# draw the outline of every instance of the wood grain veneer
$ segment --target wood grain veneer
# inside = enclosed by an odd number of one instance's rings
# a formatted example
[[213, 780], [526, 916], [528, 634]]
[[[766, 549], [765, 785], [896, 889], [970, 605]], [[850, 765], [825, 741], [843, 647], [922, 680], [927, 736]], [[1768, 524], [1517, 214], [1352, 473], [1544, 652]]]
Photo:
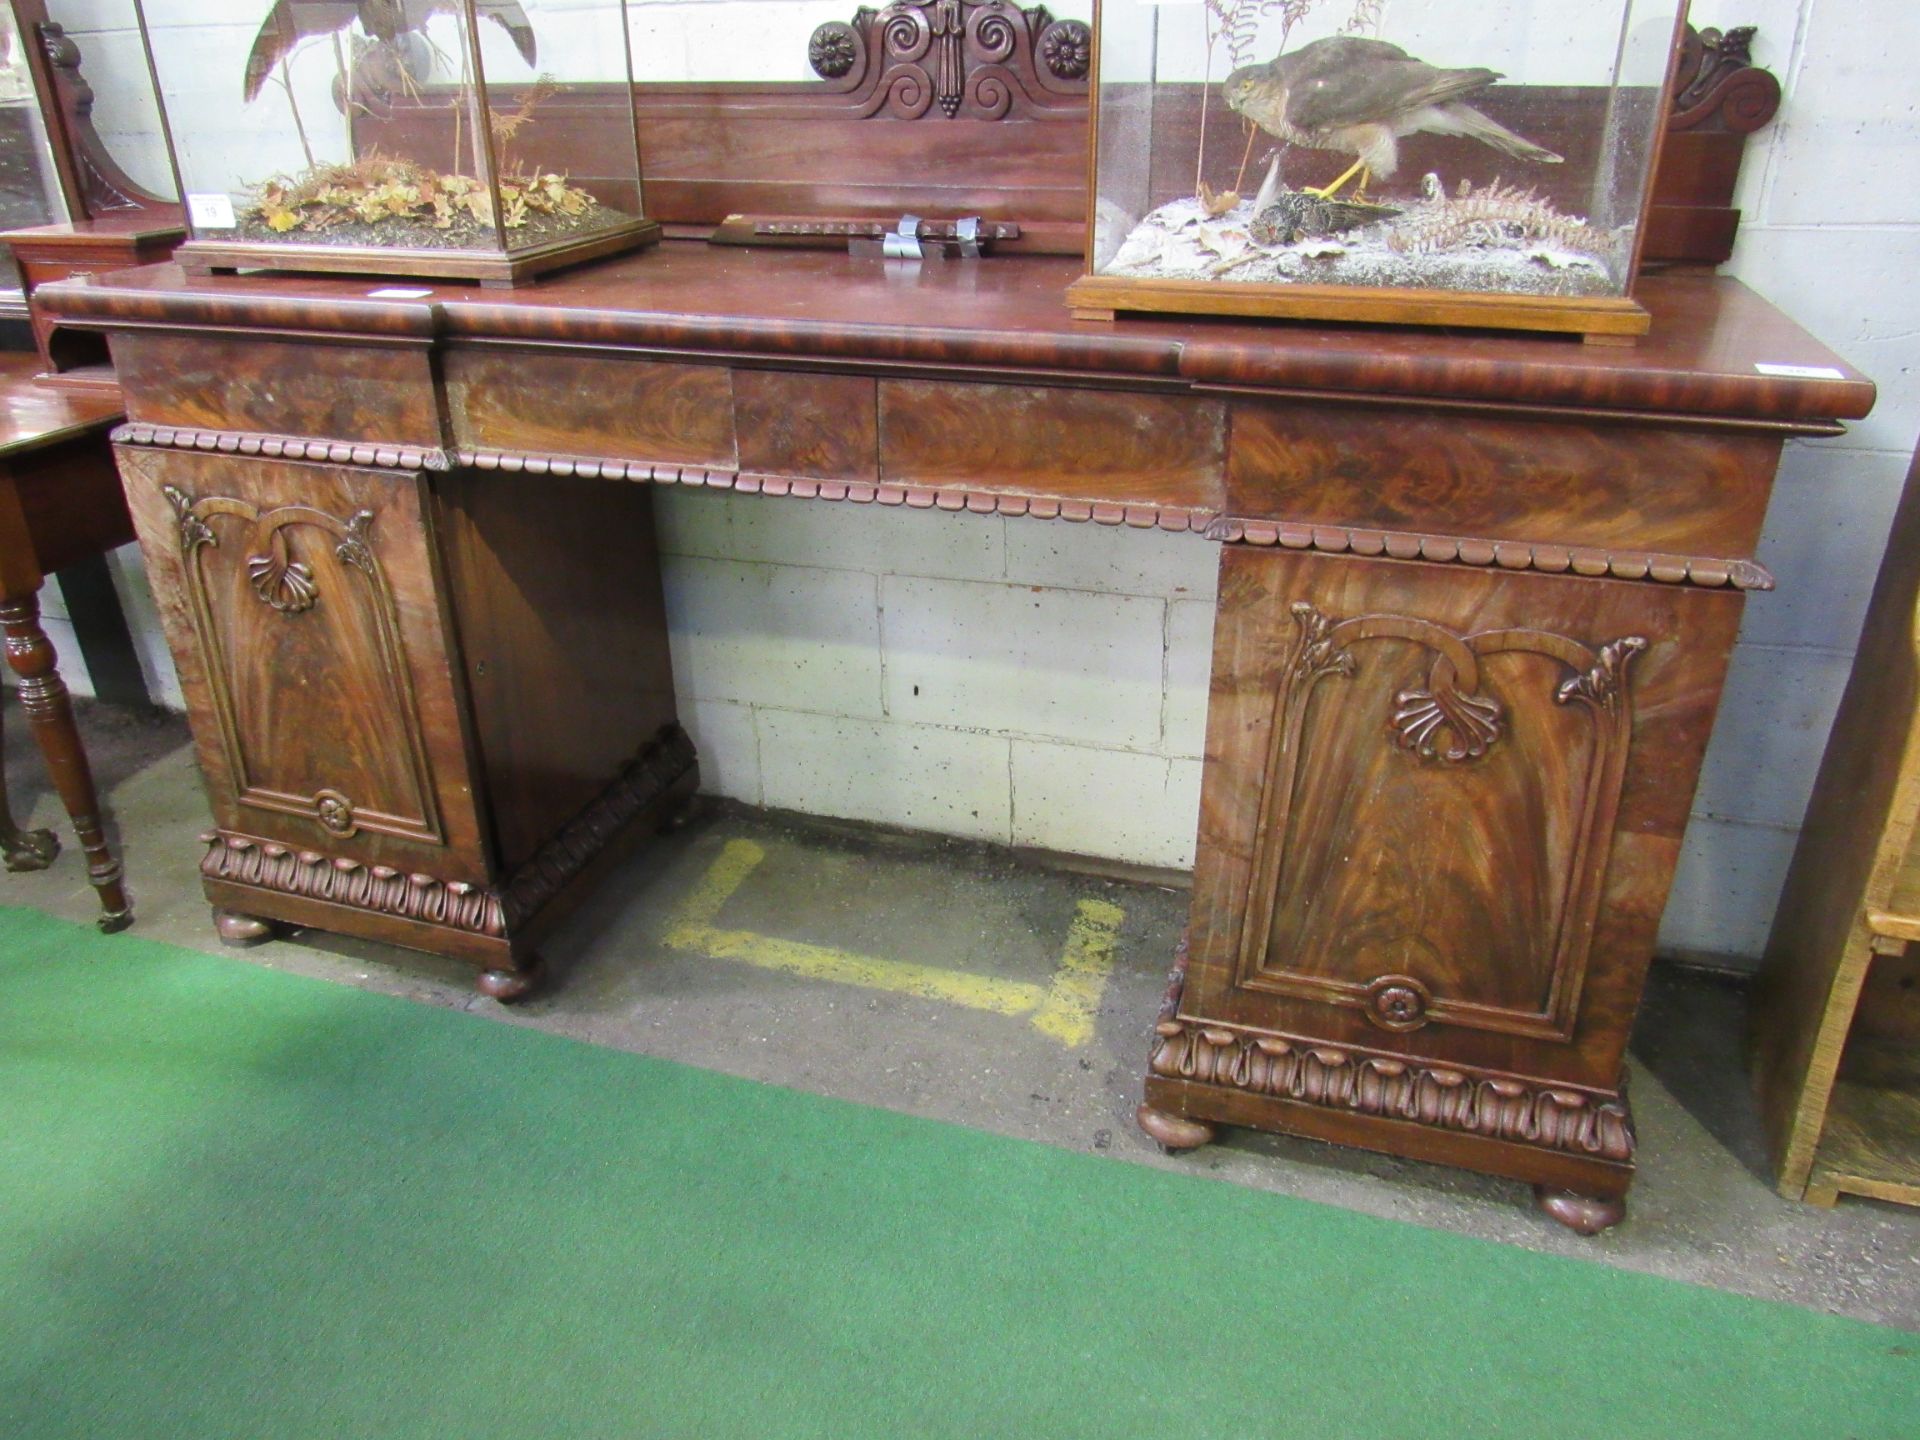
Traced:
[[135, 334], [116, 334], [110, 344], [131, 419], [169, 426], [250, 431], [341, 440], [438, 444], [441, 430], [431, 364], [425, 348], [393, 345], [303, 344], [296, 340], [226, 335]]
[[1717, 435], [1697, 428], [1609, 423], [1558, 423], [1548, 418], [1515, 419], [1303, 402], [1235, 404], [1226, 508], [1235, 516], [1284, 517], [1292, 523], [1425, 532], [1444, 525], [1481, 538], [1739, 557], [1754, 555], [1782, 442], [1776, 435]]

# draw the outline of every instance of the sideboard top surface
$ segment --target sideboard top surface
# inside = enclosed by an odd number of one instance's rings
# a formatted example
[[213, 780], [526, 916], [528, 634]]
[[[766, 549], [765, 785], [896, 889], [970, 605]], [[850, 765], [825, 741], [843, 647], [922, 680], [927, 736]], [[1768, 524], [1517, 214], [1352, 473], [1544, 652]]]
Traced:
[[1694, 274], [1647, 277], [1636, 294], [1653, 314], [1652, 333], [1633, 346], [1583, 345], [1573, 340], [1445, 330], [1199, 320], [1075, 321], [1063, 298], [1080, 265], [1071, 257], [1023, 256], [915, 265], [827, 252], [741, 249], [671, 241], [652, 250], [579, 268], [517, 290], [264, 274], [194, 277], [169, 264], [68, 281], [42, 289], [45, 307], [63, 323], [100, 327], [215, 329], [412, 342], [558, 344], [706, 356], [719, 360], [870, 369], [1010, 372], [1138, 386], [1308, 393], [1797, 423], [1858, 419], [1874, 404], [1872, 383], [1755, 293], [1730, 278]]

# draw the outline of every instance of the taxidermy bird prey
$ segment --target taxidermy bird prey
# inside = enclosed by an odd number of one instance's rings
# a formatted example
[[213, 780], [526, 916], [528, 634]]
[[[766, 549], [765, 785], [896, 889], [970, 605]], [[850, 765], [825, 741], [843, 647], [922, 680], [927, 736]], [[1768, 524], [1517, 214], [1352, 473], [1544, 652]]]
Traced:
[[1541, 163], [1561, 163], [1562, 157], [1527, 140], [1490, 119], [1467, 102], [1504, 77], [1486, 68], [1441, 69], [1414, 58], [1394, 44], [1349, 35], [1320, 39], [1267, 63], [1236, 69], [1223, 84], [1226, 105], [1278, 139], [1310, 148], [1340, 151], [1358, 157], [1352, 167], [1331, 185], [1309, 192], [1327, 199], [1358, 172], [1363, 193], [1371, 175], [1390, 178], [1398, 167], [1398, 138], [1419, 132], [1468, 136], [1517, 157]]
[[[246, 67], [244, 89], [246, 101], [254, 101], [273, 69], [304, 39], [343, 30], [357, 20], [365, 32], [375, 40], [391, 46], [405, 33], [422, 30], [435, 14], [457, 14], [462, 8], [457, 0], [277, 0], [256, 36]], [[518, 0], [476, 0], [476, 15], [492, 19], [504, 28], [529, 66], [535, 65], [536, 43], [531, 23]]]

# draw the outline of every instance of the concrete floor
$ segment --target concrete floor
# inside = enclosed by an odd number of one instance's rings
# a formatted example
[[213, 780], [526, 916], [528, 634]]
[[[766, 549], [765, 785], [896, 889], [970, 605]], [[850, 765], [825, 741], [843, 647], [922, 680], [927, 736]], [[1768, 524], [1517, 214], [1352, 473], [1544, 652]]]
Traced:
[[[1728, 980], [1659, 967], [1634, 1041], [1632, 1082], [1641, 1167], [1625, 1225], [1594, 1241], [1577, 1238], [1533, 1211], [1527, 1186], [1313, 1142], [1237, 1130], [1188, 1157], [1164, 1157], [1132, 1125], [1150, 1027], [1187, 902], [1183, 892], [1048, 869], [986, 847], [710, 805], [699, 821], [631, 862], [545, 947], [558, 972], [549, 992], [510, 1011], [475, 994], [467, 968], [391, 948], [310, 933], [231, 956], [638, 1052], [1144, 1165], [1176, 1169], [1469, 1235], [1920, 1330], [1920, 1211], [1855, 1199], [1829, 1211], [1783, 1201], [1770, 1190], [1739, 1049], [1745, 995]], [[141, 936], [217, 951], [195, 870], [207, 814], [183, 720], [82, 705], [82, 727], [123, 846]], [[77, 852], [63, 829], [67, 849], [50, 872], [0, 876], [0, 899], [87, 921], [95, 908]], [[4, 751], [17, 814], [36, 825], [65, 826], [9, 692]], [[1099, 956], [1102, 928], [1114, 931], [1112, 969], [1079, 1028], [1047, 998]]]

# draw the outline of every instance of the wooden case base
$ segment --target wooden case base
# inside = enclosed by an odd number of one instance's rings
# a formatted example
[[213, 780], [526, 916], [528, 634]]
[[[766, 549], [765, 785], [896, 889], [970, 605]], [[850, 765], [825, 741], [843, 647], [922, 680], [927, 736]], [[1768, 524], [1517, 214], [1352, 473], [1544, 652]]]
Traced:
[[1470, 294], [1362, 287], [1241, 284], [1213, 281], [1149, 280], [1112, 276], [1084, 276], [1068, 286], [1067, 303], [1076, 320], [1110, 320], [1125, 312], [1242, 316], [1255, 318], [1480, 328], [1579, 335], [1600, 343], [1627, 343], [1648, 332], [1651, 323], [1648, 311], [1632, 299]]
[[639, 219], [620, 226], [510, 254], [439, 253], [423, 249], [295, 244], [194, 239], [178, 247], [173, 256], [190, 276], [253, 270], [335, 273], [400, 278], [475, 280], [489, 287], [513, 287], [556, 269], [655, 244], [661, 239], [661, 227], [655, 221]]

